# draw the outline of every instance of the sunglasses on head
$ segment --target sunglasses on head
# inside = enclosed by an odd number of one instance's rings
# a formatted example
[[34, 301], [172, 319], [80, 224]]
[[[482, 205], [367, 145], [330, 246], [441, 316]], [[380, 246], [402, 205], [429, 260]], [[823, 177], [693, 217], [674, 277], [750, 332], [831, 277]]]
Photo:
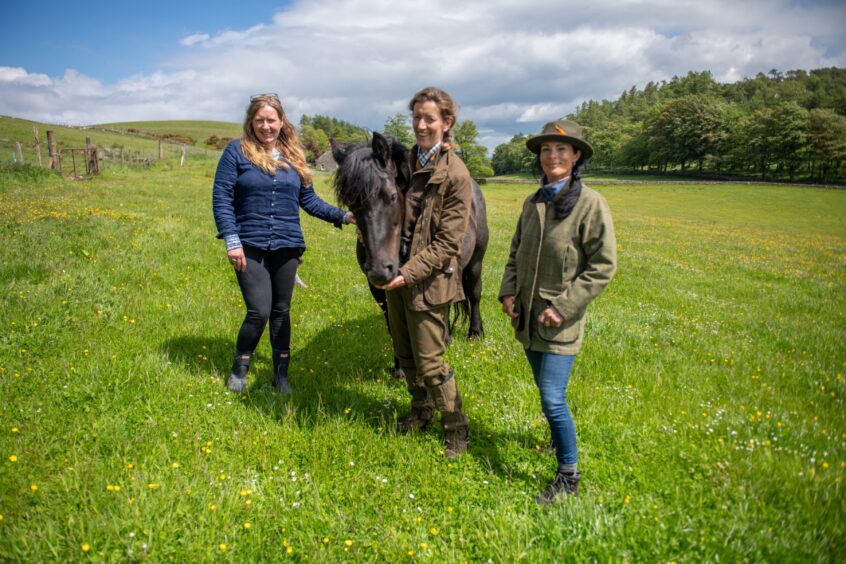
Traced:
[[265, 99], [268, 98], [276, 100], [278, 102], [280, 97], [275, 93], [264, 93], [260, 94], [257, 94], [250, 97], [250, 101], [251, 103], [261, 99]]

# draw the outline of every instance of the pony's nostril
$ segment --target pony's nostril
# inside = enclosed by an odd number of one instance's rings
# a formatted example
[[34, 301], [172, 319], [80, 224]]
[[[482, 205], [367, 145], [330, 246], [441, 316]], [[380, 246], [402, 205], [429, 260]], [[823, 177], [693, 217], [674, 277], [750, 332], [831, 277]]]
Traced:
[[394, 264], [389, 262], [384, 265], [384, 267], [388, 273], [393, 273], [394, 269]]

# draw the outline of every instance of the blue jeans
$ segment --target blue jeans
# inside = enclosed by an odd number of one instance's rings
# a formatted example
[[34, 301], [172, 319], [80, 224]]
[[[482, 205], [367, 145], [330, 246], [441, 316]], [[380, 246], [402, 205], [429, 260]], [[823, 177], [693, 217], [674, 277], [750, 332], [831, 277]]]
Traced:
[[556, 449], [556, 455], [559, 467], [566, 464], [576, 464], [578, 459], [576, 436], [576, 429], [566, 399], [567, 388], [572, 367], [575, 359], [575, 355], [563, 355], [526, 350], [526, 355], [533, 372], [535, 381], [540, 393], [542, 409], [550, 426], [553, 443]]

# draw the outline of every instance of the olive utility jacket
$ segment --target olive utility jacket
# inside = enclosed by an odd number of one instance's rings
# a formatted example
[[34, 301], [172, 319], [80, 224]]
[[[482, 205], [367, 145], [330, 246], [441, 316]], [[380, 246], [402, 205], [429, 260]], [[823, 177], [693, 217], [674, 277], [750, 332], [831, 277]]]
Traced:
[[[539, 190], [526, 198], [512, 242], [499, 293], [500, 302], [505, 296], [515, 296], [514, 309], [520, 316], [512, 320], [516, 337], [526, 349], [557, 354], [577, 354], [582, 344], [587, 306], [612, 279], [616, 269], [616, 238], [610, 211], [606, 201], [599, 193], [583, 185], [581, 195], [570, 215], [562, 220], [556, 219], [553, 202], [546, 203]], [[565, 320], [558, 328], [541, 326], [537, 321], [537, 315], [551, 304]], [[559, 191], [556, 197], [562, 196], [568, 186]]]
[[[413, 173], [410, 187], [407, 193], [422, 191], [420, 203], [421, 210], [414, 227], [408, 261], [399, 270], [409, 288], [411, 299], [410, 310], [425, 311], [464, 299], [459, 262], [459, 255], [471, 213], [472, 179], [465, 165], [452, 150], [442, 150], [436, 161]], [[409, 157], [414, 158], [417, 152], [412, 150]]]

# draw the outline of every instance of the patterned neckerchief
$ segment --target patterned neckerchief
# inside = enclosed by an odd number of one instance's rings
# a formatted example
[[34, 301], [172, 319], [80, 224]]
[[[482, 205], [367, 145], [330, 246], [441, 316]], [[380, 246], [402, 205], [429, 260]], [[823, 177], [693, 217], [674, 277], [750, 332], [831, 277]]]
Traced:
[[543, 196], [546, 201], [551, 201], [560, 190], [561, 188], [565, 186], [570, 179], [570, 176], [560, 181], [550, 184], [543, 184], [543, 178], [540, 182], [540, 188]]
[[418, 161], [423, 169], [426, 166], [430, 160], [439, 150], [442, 144], [439, 142], [430, 149], [424, 154], [420, 154], [420, 151], [418, 147]]

